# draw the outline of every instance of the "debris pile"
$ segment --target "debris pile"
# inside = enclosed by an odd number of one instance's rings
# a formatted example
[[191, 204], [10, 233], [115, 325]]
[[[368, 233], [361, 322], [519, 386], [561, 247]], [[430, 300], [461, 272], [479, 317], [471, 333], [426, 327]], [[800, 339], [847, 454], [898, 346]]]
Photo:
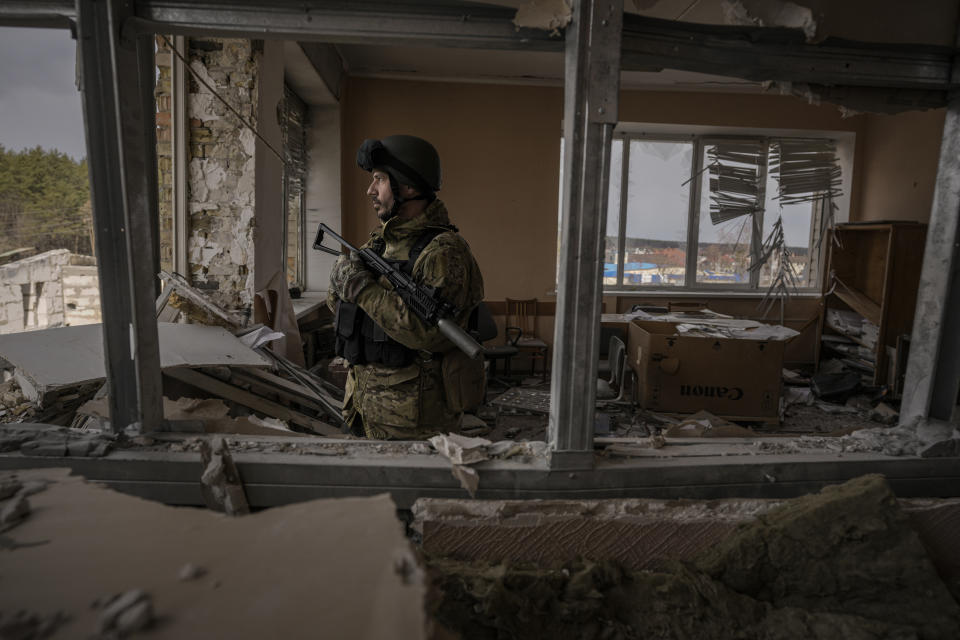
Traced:
[[[164, 380], [164, 429], [168, 431], [290, 435], [294, 432], [341, 437], [341, 389], [272, 351], [269, 343], [285, 336], [260, 325], [248, 326], [246, 317], [220, 309], [178, 275], [163, 274], [166, 285], [157, 305], [161, 368]], [[75, 427], [75, 431], [109, 431], [109, 386], [106, 382], [101, 325], [84, 325], [0, 336], [0, 363], [11, 378], [0, 385], [0, 423], [38, 422]], [[68, 448], [60, 447], [70, 455], [100, 455], [104, 452], [82, 451], [84, 439], [72, 438]], [[53, 452], [56, 447], [48, 442], [31, 455], [67, 455]]]
[[437, 435], [428, 440], [438, 453], [451, 461], [451, 472], [471, 497], [475, 497], [479, 486], [479, 473], [474, 464], [492, 459], [508, 459], [516, 456], [529, 460], [538, 456], [543, 457], [546, 452], [546, 443], [542, 441], [521, 442], [501, 441], [495, 443], [489, 440], [482, 438], [464, 436], [459, 434], [450, 433], [445, 435]]
[[931, 639], [960, 637], [960, 609], [934, 567], [914, 528], [881, 476], [865, 476], [811, 495], [791, 500], [762, 513], [692, 561], [674, 563], [655, 571], [633, 571], [608, 561], [573, 561], [561, 566], [514, 566], [464, 562], [442, 557], [427, 557], [430, 586], [429, 611], [438, 626], [467, 638], [632, 638], [643, 637], [700, 639], [724, 638], [801, 640], [853, 637], [869, 640], [894, 637]]
[[25, 455], [37, 457], [101, 457], [107, 455], [115, 446], [121, 436], [100, 432], [85, 432], [63, 427], [42, 424], [24, 423], [5, 424], [0, 431], [0, 452], [19, 451]]

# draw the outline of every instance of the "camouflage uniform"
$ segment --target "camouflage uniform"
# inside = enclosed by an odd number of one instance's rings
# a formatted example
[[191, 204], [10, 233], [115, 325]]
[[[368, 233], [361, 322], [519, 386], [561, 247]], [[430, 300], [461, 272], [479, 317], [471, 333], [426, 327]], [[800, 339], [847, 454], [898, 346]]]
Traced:
[[[367, 437], [379, 439], [424, 439], [441, 432], [457, 430], [462, 414], [447, 407], [441, 367], [443, 359], [437, 355], [457, 348], [434, 327], [428, 327], [407, 307], [384, 277], [361, 290], [355, 301], [390, 337], [408, 347], [422, 352], [409, 366], [396, 368], [377, 363], [351, 366], [347, 378], [344, 402], [344, 416], [349, 425], [360, 416]], [[395, 216], [373, 233], [364, 248], [382, 239], [386, 245], [383, 257], [388, 260], [406, 260], [413, 245], [428, 228], [440, 227], [448, 231], [437, 236], [425, 247], [415, 262], [412, 275], [417, 282], [436, 287], [440, 296], [462, 311], [456, 320], [464, 327], [472, 310], [483, 298], [482, 276], [465, 240], [455, 232], [449, 232], [450, 223], [446, 208], [440, 200], [434, 200], [420, 215], [408, 221]], [[336, 296], [328, 295], [328, 305], [335, 310]]]

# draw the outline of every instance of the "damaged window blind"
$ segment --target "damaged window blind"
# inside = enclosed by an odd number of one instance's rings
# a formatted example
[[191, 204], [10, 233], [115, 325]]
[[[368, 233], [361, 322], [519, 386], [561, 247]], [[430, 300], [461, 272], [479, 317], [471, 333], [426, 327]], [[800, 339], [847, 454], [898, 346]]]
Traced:
[[761, 178], [766, 157], [766, 142], [762, 140], [720, 141], [707, 148], [707, 154], [709, 161], [710, 216], [713, 225], [718, 225], [731, 219], [756, 213], [763, 209], [763, 186]]
[[825, 198], [834, 198], [841, 195], [841, 170], [836, 154], [836, 145], [834, 141], [825, 139], [784, 138], [773, 140], [770, 149], [770, 170], [778, 185], [777, 197], [782, 205], [811, 202]]
[[303, 283], [303, 236], [305, 196], [304, 191], [307, 162], [306, 139], [307, 105], [285, 84], [283, 98], [278, 105], [278, 120], [280, 125], [283, 147], [284, 162], [283, 185], [286, 216], [285, 221], [286, 238], [284, 253], [288, 283], [292, 286]]

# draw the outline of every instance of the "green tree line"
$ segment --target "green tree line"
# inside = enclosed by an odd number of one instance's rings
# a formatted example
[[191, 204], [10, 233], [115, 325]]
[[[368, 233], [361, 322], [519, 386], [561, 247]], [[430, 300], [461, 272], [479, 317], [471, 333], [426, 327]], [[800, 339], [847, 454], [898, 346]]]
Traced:
[[33, 247], [39, 252], [63, 247], [80, 254], [92, 254], [91, 238], [92, 226], [87, 160], [76, 161], [66, 154], [56, 150], [45, 150], [40, 147], [18, 151], [7, 150], [0, 144], [0, 253], [15, 249]]

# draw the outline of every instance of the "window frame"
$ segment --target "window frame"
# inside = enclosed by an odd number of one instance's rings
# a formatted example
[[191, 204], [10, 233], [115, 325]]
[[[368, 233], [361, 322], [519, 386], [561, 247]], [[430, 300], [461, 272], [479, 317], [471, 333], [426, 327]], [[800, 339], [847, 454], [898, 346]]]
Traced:
[[[604, 295], [628, 294], [668, 294], [675, 295], [694, 294], [700, 296], [712, 294], [757, 296], [765, 293], [766, 287], [760, 284], [760, 270], [750, 271], [748, 283], [712, 284], [698, 283], [696, 279], [700, 240], [700, 223], [702, 215], [704, 157], [706, 146], [725, 140], [761, 140], [769, 146], [772, 138], [828, 138], [836, 143], [838, 160], [841, 166], [843, 195], [831, 201], [837, 205], [835, 223], [848, 221], [852, 180], [855, 131], [794, 130], [637, 123], [620, 123], [614, 131], [613, 140], [621, 141], [620, 193], [617, 247], [617, 284], [602, 284]], [[683, 285], [647, 284], [628, 284], [624, 282], [626, 235], [628, 215], [630, 156], [630, 142], [637, 140], [655, 142], [687, 142], [693, 145], [690, 173], [687, 221], [686, 254]], [[798, 294], [819, 294], [822, 287], [821, 276], [825, 253], [822, 240], [816, 249], [818, 221], [823, 212], [812, 202], [807, 257], [810, 285], [796, 289]], [[767, 212], [765, 208], [752, 216], [750, 240], [751, 265], [757, 258], [764, 240], [763, 227]], [[761, 200], [765, 202], [769, 156], [762, 168], [761, 181], [762, 187]]]
[[[282, 224], [282, 268], [287, 286], [305, 289], [306, 277], [306, 254], [307, 250], [306, 229], [306, 186], [309, 162], [309, 157], [307, 145], [309, 122], [309, 105], [284, 81], [283, 88], [283, 97], [278, 106], [278, 120], [281, 130], [284, 158], [281, 178]], [[290, 270], [289, 266], [291, 237], [292, 232], [296, 234], [295, 243], [297, 253], [295, 257], [294, 282], [289, 281]], [[290, 136], [295, 133], [299, 137], [298, 147], [302, 155], [299, 163], [292, 162], [293, 158], [289, 142]], [[298, 196], [296, 228], [292, 228], [290, 223], [291, 213], [290, 201], [292, 196]], [[299, 127], [291, 127], [288, 121], [288, 117], [292, 110], [301, 111], [301, 122]], [[290, 185], [295, 179], [299, 184], [295, 194]]]

